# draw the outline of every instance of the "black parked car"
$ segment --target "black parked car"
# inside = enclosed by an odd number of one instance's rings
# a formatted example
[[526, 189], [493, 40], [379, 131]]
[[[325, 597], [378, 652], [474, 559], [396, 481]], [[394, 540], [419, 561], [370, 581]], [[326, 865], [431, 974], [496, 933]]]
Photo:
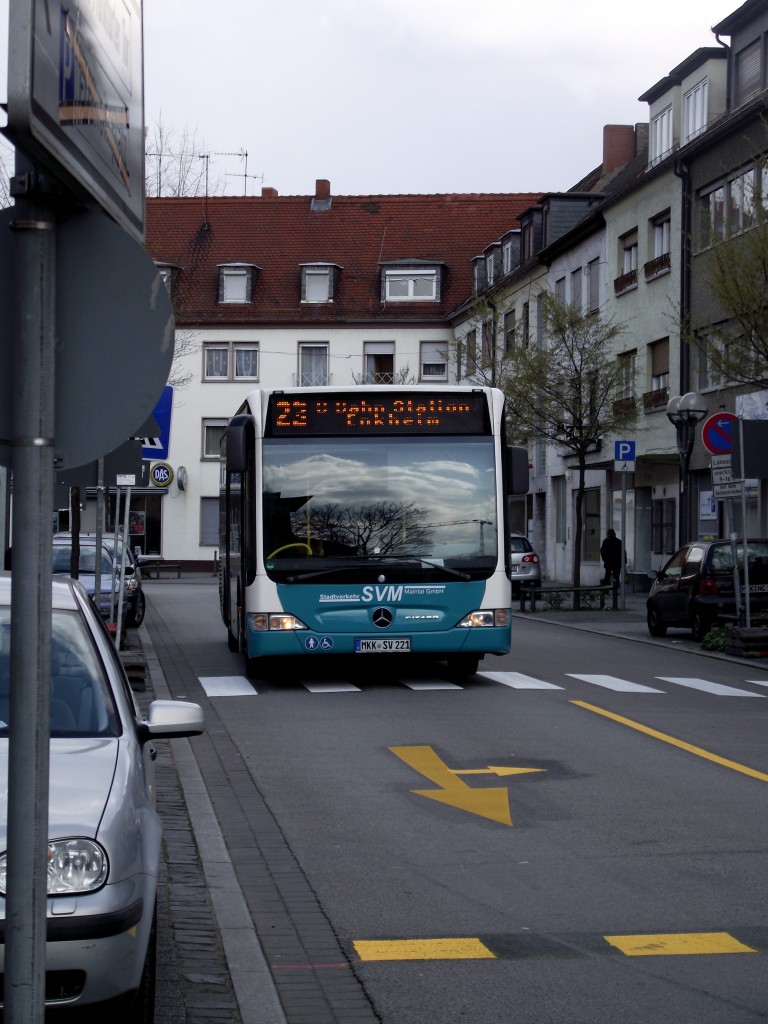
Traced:
[[[728, 540], [691, 542], [679, 550], [658, 573], [649, 574], [655, 577], [647, 601], [647, 623], [651, 636], [664, 637], [668, 627], [691, 628], [695, 639], [701, 641], [720, 616], [734, 616], [736, 612], [736, 586], [732, 543]], [[768, 540], [760, 539], [747, 541], [749, 593], [751, 614], [768, 611]], [[736, 564], [739, 568], [738, 581], [742, 608], [744, 603], [743, 556], [743, 542], [736, 543]]]

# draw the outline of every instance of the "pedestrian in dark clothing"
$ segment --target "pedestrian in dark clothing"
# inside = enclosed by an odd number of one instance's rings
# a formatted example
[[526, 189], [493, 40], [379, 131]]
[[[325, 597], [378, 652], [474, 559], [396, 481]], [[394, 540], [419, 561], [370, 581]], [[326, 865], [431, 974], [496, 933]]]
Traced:
[[601, 545], [600, 552], [601, 558], [603, 562], [605, 571], [602, 583], [609, 586], [613, 580], [620, 583], [621, 563], [621, 552], [622, 548], [620, 539], [616, 535], [615, 530], [609, 529], [606, 536]]

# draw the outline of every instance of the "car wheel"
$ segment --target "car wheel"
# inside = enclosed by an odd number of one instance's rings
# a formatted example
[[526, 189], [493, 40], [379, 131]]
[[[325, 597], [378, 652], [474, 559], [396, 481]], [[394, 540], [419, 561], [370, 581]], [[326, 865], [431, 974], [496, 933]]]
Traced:
[[111, 1024], [154, 1024], [156, 977], [157, 927], [157, 906], [155, 905], [147, 950], [142, 975], [138, 989], [121, 999], [115, 1004], [110, 1003], [108, 1015]]
[[128, 626], [136, 628], [140, 626], [145, 616], [146, 607], [145, 598], [143, 592], [139, 591], [137, 600], [134, 607], [127, 613], [127, 622]]
[[702, 642], [711, 628], [713, 623], [711, 619], [700, 611], [695, 611], [693, 616], [692, 625], [692, 629], [693, 639], [698, 642]]
[[480, 656], [472, 654], [458, 654], [452, 656], [447, 659], [448, 674], [453, 678], [462, 678], [473, 675], [477, 672]]
[[667, 626], [662, 624], [659, 619], [657, 609], [653, 606], [649, 606], [647, 612], [647, 622], [649, 633], [655, 637], [662, 637], [666, 636], [667, 630]]

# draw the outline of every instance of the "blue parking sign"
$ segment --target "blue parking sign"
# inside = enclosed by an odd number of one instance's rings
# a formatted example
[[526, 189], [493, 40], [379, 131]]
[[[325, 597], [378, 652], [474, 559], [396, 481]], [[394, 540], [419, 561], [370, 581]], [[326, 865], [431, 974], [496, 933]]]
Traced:
[[615, 441], [615, 449], [614, 460], [617, 462], [635, 462], [636, 441], [626, 440]]

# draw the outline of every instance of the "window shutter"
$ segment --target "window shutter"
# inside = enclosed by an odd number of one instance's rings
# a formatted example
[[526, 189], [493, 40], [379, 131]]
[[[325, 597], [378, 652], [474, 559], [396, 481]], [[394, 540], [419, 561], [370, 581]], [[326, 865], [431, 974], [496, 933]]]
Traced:
[[760, 90], [761, 82], [761, 43], [759, 39], [736, 55], [736, 82], [737, 102], [742, 103], [754, 95]]
[[651, 357], [652, 364], [651, 369], [652, 376], [657, 376], [669, 372], [669, 338], [652, 344]]
[[211, 546], [219, 545], [219, 498], [201, 498], [200, 513], [200, 545]]

